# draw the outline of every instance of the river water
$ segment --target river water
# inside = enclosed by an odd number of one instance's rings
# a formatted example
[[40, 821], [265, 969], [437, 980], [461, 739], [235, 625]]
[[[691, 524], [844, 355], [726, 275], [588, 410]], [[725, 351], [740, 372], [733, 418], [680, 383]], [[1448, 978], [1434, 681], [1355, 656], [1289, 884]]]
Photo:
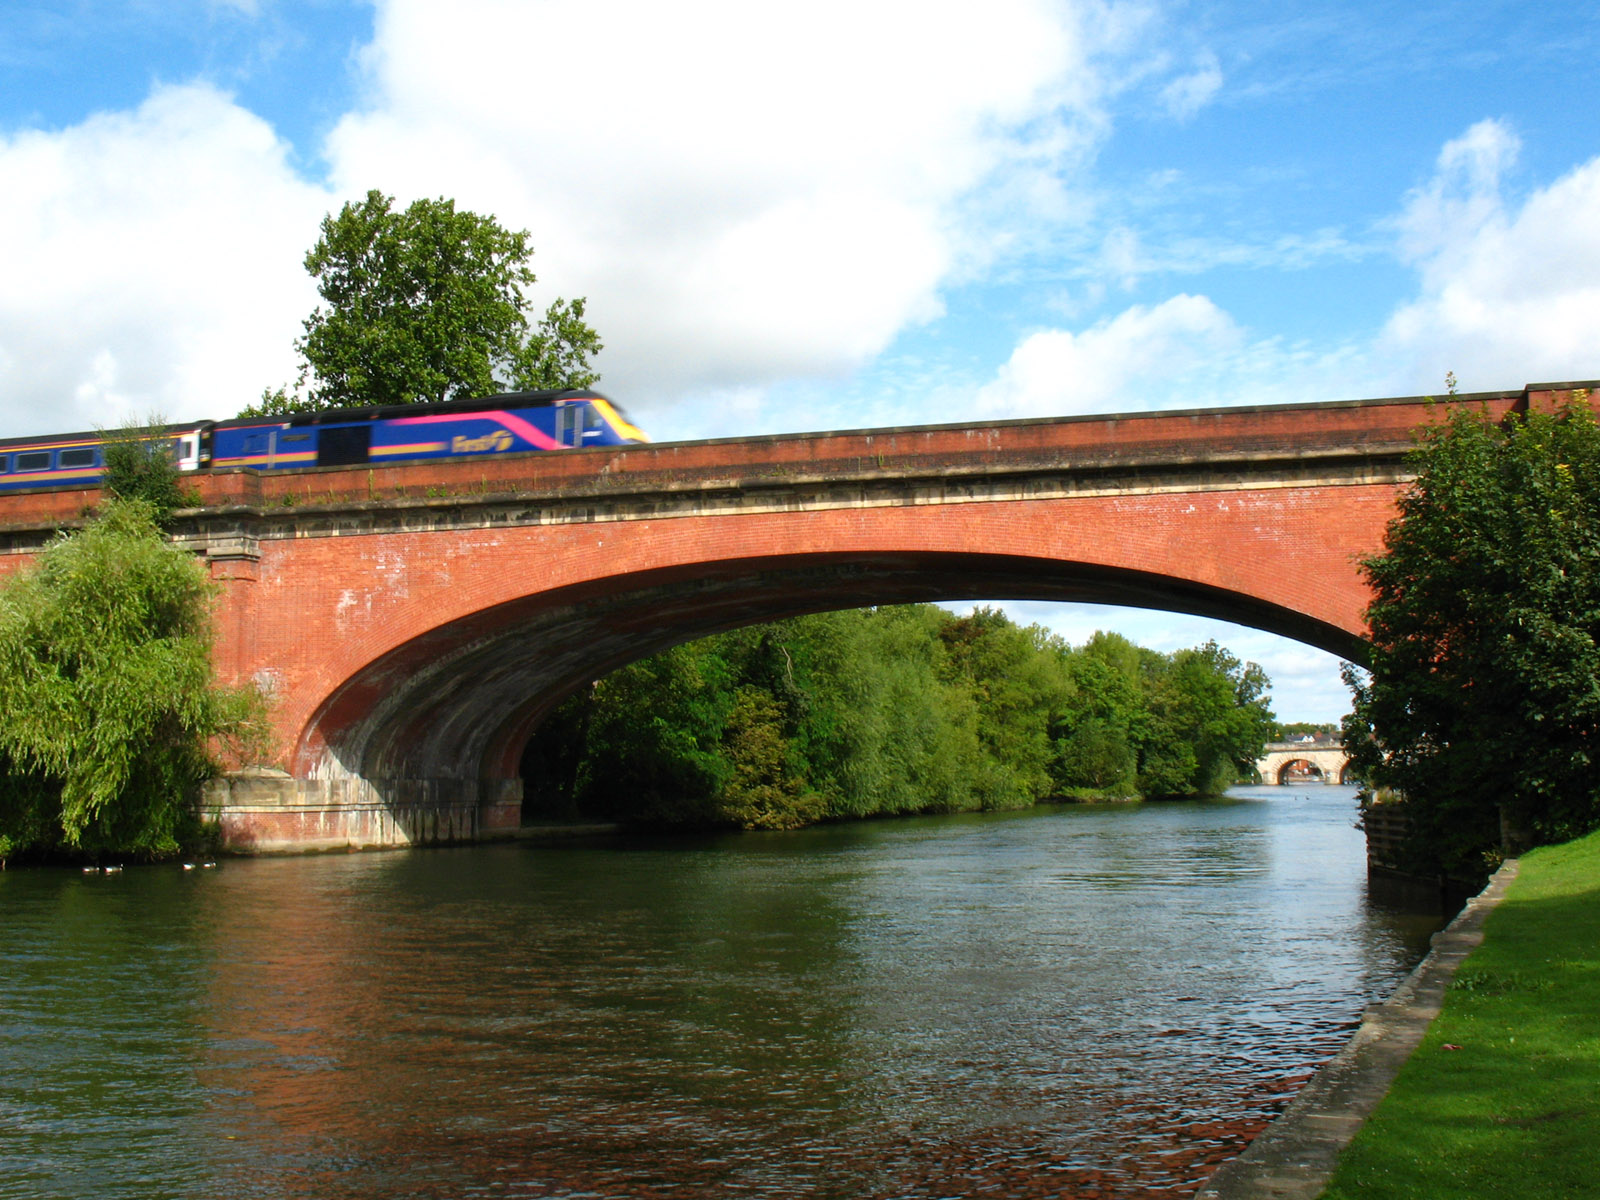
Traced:
[[512, 845], [134, 868], [113, 875], [15, 869], [0, 875], [0, 1197], [700, 1197], [1184, 1196], [1259, 1129], [1421, 956], [1439, 916], [1388, 909], [1369, 899], [1352, 788], [1243, 788], [1215, 803], [1044, 807], [1027, 813], [885, 821], [788, 833]]

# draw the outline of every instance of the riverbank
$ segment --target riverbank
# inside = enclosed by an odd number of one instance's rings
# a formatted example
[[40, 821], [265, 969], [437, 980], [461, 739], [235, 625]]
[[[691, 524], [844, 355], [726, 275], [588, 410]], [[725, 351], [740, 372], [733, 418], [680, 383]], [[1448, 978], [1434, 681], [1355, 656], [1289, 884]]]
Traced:
[[1202, 1195], [1228, 1200], [1262, 1197], [1362, 1200], [1592, 1195], [1596, 1189], [1592, 1149], [1600, 1137], [1600, 1114], [1591, 1101], [1600, 1082], [1600, 1020], [1594, 1005], [1595, 975], [1600, 969], [1600, 839], [1600, 833], [1561, 846], [1540, 848], [1501, 874], [1437, 940], [1435, 950], [1386, 1005], [1376, 1006], [1352, 1042], [1310, 1085], [1287, 1114], [1242, 1157], [1218, 1172]]
[[1485, 941], [1459, 971], [1438, 1017], [1375, 1113], [1342, 1156], [1325, 1200], [1446, 1197], [1594, 1195], [1600, 1188], [1594, 1149], [1600, 1142], [1600, 1112], [1593, 1100], [1600, 1087], [1600, 1012], [1595, 999], [1600, 966], [1600, 832], [1570, 843], [1536, 850], [1523, 857], [1520, 874], [1485, 927]]

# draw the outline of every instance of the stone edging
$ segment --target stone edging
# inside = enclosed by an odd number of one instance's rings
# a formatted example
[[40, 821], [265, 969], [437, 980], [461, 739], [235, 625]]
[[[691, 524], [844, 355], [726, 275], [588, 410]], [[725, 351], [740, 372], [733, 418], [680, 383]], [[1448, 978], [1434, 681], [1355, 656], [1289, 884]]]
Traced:
[[1199, 1191], [1195, 1200], [1314, 1200], [1326, 1187], [1341, 1153], [1384, 1095], [1440, 1010], [1443, 995], [1460, 964], [1482, 940], [1482, 924], [1517, 874], [1517, 860], [1508, 860], [1447, 927], [1432, 937], [1432, 949], [1386, 1001], [1368, 1006], [1358, 1029], [1343, 1049], [1319, 1070], [1278, 1119], [1259, 1135], [1239, 1157], [1223, 1164]]

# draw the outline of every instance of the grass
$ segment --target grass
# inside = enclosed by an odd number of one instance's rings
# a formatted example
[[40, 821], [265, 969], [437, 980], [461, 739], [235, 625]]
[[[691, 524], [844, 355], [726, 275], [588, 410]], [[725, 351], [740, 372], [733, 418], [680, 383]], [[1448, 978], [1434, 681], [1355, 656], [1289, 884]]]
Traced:
[[1485, 941], [1463, 964], [1445, 997], [1443, 1010], [1377, 1110], [1342, 1156], [1323, 1200], [1424, 1200], [1450, 1198], [1600, 1196], [1600, 838], [1600, 832], [1564, 845], [1541, 848], [1522, 857], [1519, 875], [1485, 925]]

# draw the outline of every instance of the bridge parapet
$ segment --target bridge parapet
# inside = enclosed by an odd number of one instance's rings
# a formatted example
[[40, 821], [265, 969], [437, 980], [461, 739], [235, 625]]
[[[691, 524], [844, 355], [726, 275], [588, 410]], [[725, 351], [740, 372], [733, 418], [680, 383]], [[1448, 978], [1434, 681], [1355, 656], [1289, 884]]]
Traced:
[[[1107, 490], [1162, 486], [1161, 473], [1202, 465], [1211, 473], [1272, 462], [1300, 462], [1309, 478], [1316, 470], [1363, 464], [1390, 479], [1412, 445], [1414, 430], [1438, 417], [1437, 407], [1423, 397], [1299, 405], [1196, 410], [794, 434], [437, 460], [401, 464], [259, 472], [247, 469], [201, 473], [189, 480], [207, 512], [264, 512], [292, 508], [317, 509], [466, 497], [576, 498], [618, 514], [617, 500], [859, 481], [951, 481], [1049, 473], [1099, 479]], [[37, 543], [28, 533], [77, 524], [94, 501], [96, 489], [53, 489], [0, 496], [0, 548], [31, 549]], [[1495, 417], [1566, 393], [1548, 389], [1458, 397], [1458, 402], [1479, 404]], [[647, 500], [637, 514], [660, 515]]]

